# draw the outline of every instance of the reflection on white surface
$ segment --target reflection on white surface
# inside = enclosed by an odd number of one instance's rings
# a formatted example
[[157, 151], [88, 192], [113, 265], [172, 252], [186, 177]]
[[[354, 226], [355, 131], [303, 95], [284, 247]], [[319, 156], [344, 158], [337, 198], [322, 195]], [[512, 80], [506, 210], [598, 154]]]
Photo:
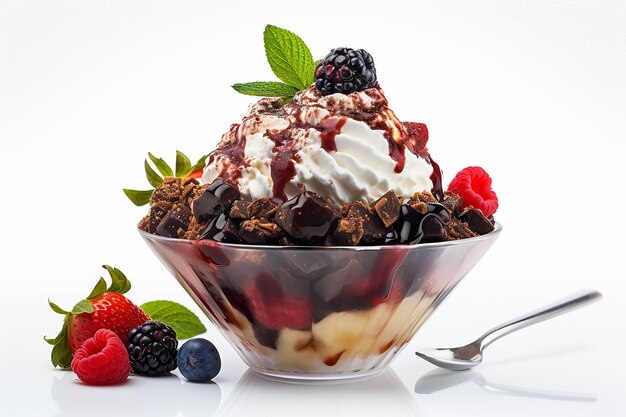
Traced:
[[454, 372], [438, 369], [433, 370], [418, 379], [415, 385], [415, 392], [419, 394], [431, 394], [456, 386], [472, 382], [487, 392], [500, 395], [528, 398], [533, 398], [551, 400], [569, 401], [592, 402], [596, 401], [596, 397], [590, 394], [542, 390], [531, 388], [501, 384], [488, 381], [481, 373], [475, 370], [458, 372]]
[[56, 417], [61, 416], [65, 417], [106, 416], [154, 415], [163, 416], [208, 417], [214, 414], [220, 403], [221, 393], [219, 386], [215, 383], [199, 384], [185, 382], [175, 375], [154, 378], [131, 376], [127, 383], [117, 386], [102, 387], [85, 385], [78, 380], [73, 372], [67, 372], [61, 377], [53, 377], [51, 389], [51, 396], [58, 406], [59, 410], [49, 415]]
[[[366, 410], [367, 415], [392, 416], [396, 417], [409, 416], [413, 417], [425, 416], [412, 395], [392, 369], [388, 369], [380, 375], [366, 380], [341, 383], [308, 383], [296, 384], [277, 381], [260, 377], [251, 371], [245, 373], [231, 394], [217, 412], [216, 417], [238, 417], [252, 415], [258, 417], [283, 415], [312, 416], [341, 416], [354, 414], [356, 410]], [[362, 415], [363, 411], [357, 412]]]

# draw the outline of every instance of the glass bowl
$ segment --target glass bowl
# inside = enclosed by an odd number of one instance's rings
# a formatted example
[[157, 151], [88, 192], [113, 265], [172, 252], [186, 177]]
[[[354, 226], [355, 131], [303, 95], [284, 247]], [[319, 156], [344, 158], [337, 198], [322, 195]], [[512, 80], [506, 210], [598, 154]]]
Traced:
[[368, 376], [382, 371], [411, 339], [432, 313], [486, 252], [500, 234], [501, 227], [496, 223], [496, 230], [486, 235], [458, 241], [404, 245], [341, 247], [262, 246], [220, 243], [210, 240], [193, 241], [163, 237], [140, 231], [144, 240], [236, 350], [252, 370], [268, 376], [295, 379], [344, 379]]

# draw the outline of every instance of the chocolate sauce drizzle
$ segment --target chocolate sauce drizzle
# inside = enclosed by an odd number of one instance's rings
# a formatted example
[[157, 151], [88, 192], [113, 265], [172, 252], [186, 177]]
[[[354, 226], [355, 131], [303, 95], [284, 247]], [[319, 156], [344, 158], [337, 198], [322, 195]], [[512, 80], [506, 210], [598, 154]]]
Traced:
[[274, 142], [274, 147], [272, 151], [274, 154], [270, 164], [272, 181], [273, 183], [272, 191], [274, 199], [280, 202], [284, 202], [288, 200], [285, 190], [286, 186], [291, 179], [296, 175], [295, 162], [300, 160], [294, 141], [291, 135], [291, 129], [280, 131], [267, 131], [264, 135]]
[[333, 117], [322, 120], [317, 127], [319, 131], [320, 129], [321, 146], [326, 152], [337, 151], [335, 140], [336, 135], [340, 133], [343, 126], [347, 122], [347, 117], [343, 117], [337, 118]]

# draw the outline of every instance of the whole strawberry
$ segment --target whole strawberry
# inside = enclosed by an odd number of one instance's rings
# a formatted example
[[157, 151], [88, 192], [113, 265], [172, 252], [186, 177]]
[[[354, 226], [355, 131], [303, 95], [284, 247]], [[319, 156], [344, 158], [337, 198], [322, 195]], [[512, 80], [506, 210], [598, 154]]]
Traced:
[[53, 346], [51, 358], [54, 367], [69, 368], [74, 352], [88, 339], [92, 337], [100, 329], [108, 329], [114, 332], [121, 340], [125, 346], [128, 341], [128, 332], [151, 318], [146, 313], [122, 295], [130, 290], [131, 284], [124, 274], [116, 268], [105, 265], [103, 267], [109, 272], [112, 281], [111, 285], [107, 287], [106, 281], [101, 277], [89, 296], [75, 305], [71, 311], [65, 311], [55, 304], [49, 301], [50, 308], [57, 313], [65, 315], [64, 322], [61, 332], [53, 339], [44, 339]]

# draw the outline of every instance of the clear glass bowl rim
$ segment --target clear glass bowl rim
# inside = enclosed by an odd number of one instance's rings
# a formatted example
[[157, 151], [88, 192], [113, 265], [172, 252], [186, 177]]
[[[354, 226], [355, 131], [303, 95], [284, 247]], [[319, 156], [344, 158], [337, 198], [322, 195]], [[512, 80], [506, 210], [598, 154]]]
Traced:
[[[423, 248], [438, 248], [464, 245], [486, 240], [495, 239], [503, 229], [499, 222], [495, 222], [495, 229], [490, 233], [476, 237], [449, 241], [425, 243], [419, 243], [410, 245], [400, 244], [365, 246], [318, 246], [296, 245], [291, 246], [269, 245], [252, 245], [227, 243], [208, 240], [219, 247], [220, 246], [236, 249], [257, 250], [278, 250], [282, 251], [289, 250], [300, 251], [311, 250], [335, 250], [340, 249], [354, 251], [373, 251], [398, 249], [402, 248], [408, 250]], [[193, 242], [202, 242], [202, 240], [198, 241], [177, 238], [173, 238], [161, 236], [144, 231], [138, 228], [139, 233], [145, 238], [159, 241], [180, 243], [187, 244], [197, 244]]]

